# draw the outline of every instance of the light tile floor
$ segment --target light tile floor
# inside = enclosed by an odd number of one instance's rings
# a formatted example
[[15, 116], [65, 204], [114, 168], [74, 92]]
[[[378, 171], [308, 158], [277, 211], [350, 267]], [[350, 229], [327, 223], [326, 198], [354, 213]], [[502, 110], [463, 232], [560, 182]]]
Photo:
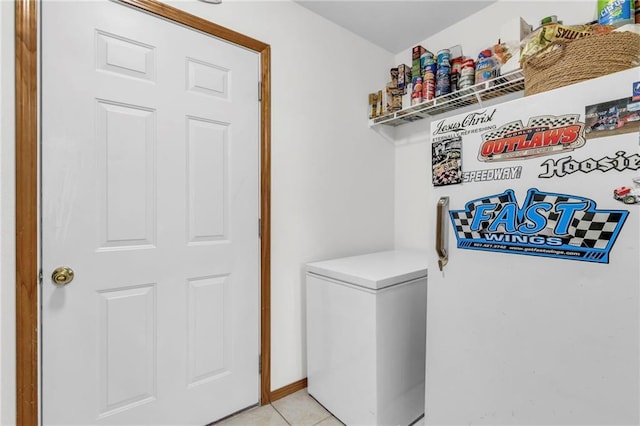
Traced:
[[[343, 424], [314, 399], [308, 395], [307, 390], [303, 389], [274, 402], [269, 405], [252, 408], [248, 410], [214, 424], [216, 426], [333, 426], [343, 426]], [[424, 416], [416, 422], [411, 426], [424, 426]]]
[[306, 426], [340, 426], [344, 425], [309, 395], [306, 389], [303, 389], [276, 401], [264, 406], [252, 408], [248, 410], [214, 424], [216, 426]]

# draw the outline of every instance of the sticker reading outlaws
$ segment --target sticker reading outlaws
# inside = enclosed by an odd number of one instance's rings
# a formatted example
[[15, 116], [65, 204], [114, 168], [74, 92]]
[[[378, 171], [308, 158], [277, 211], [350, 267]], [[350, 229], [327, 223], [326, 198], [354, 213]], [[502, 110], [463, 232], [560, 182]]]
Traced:
[[514, 167], [498, 168], [493, 169], [479, 170], [464, 172], [462, 177], [463, 183], [490, 181], [500, 180], [519, 179], [521, 176], [522, 166], [518, 166]]
[[492, 162], [525, 159], [571, 151], [584, 145], [585, 141], [583, 134], [583, 123], [579, 122], [579, 113], [559, 116], [539, 116], [530, 118], [527, 127], [523, 125], [521, 120], [510, 122], [496, 129], [482, 134], [482, 143], [479, 150], [478, 159], [485, 162]]
[[595, 201], [588, 198], [578, 196], [543, 192], [531, 187], [521, 208], [518, 204], [512, 188], [500, 194], [487, 196], [467, 202], [463, 210], [450, 210], [450, 216], [457, 241], [457, 248], [464, 249], [511, 253], [601, 263], [609, 263], [609, 253], [628, 215], [628, 210], [598, 210]]
[[613, 170], [619, 171], [640, 169], [640, 155], [636, 154], [628, 154], [623, 151], [617, 151], [614, 158], [606, 156], [597, 160], [591, 158], [581, 161], [577, 161], [570, 156], [560, 158], [556, 160], [549, 159], [542, 163], [541, 167], [545, 168], [544, 172], [538, 175], [539, 178], [563, 177], [579, 171], [583, 173], [589, 173], [595, 170], [606, 172]]

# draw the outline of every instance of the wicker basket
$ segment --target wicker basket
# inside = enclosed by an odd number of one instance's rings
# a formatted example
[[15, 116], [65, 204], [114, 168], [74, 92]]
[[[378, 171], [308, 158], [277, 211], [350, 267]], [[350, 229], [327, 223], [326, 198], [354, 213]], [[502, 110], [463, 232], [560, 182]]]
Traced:
[[[525, 83], [525, 96], [531, 95], [620, 71], [640, 65], [640, 35], [630, 32], [611, 32], [604, 34], [593, 35], [568, 42], [555, 42], [551, 44], [540, 54], [531, 58], [522, 64]], [[550, 52], [546, 51], [555, 46]]]

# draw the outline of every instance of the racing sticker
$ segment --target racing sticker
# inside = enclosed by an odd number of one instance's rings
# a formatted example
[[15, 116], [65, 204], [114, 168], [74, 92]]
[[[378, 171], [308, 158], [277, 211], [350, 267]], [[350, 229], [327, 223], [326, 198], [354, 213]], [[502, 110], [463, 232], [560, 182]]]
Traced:
[[602, 263], [609, 263], [609, 253], [628, 215], [628, 210], [598, 210], [595, 201], [580, 196], [543, 192], [531, 187], [521, 208], [518, 204], [514, 191], [510, 189], [500, 194], [486, 196], [467, 202], [463, 210], [450, 210], [450, 216], [456, 237], [458, 248], [465, 249], [509, 253]]
[[477, 182], [490, 181], [503, 180], [520, 179], [522, 172], [522, 166], [517, 166], [511, 167], [468, 171], [463, 172], [463, 183]]
[[434, 186], [441, 186], [453, 184], [457, 184], [462, 182], [461, 153], [462, 142], [460, 137], [450, 137], [444, 140], [432, 143], [432, 181]]
[[579, 121], [580, 114], [569, 114], [560, 116], [554, 116], [550, 115], [531, 117], [526, 126], [519, 120], [508, 123], [494, 130], [482, 133], [482, 143], [479, 150], [478, 159], [484, 162], [493, 162], [525, 159], [571, 151], [584, 145], [583, 129], [584, 124]]
[[632, 179], [634, 186], [633, 188], [629, 186], [622, 186], [613, 190], [613, 198], [626, 204], [636, 204], [640, 203], [640, 176]]
[[623, 98], [585, 107], [585, 137], [588, 139], [621, 134], [638, 132], [640, 129], [640, 101], [633, 98]]
[[496, 112], [495, 108], [475, 112], [471, 112], [461, 119], [444, 119], [434, 124], [435, 129], [432, 135], [432, 141], [437, 141], [447, 139], [453, 135], [461, 136], [480, 132], [496, 128], [496, 125], [490, 124], [493, 120]]
[[617, 151], [614, 157], [605, 156], [599, 159], [588, 158], [579, 162], [571, 156], [562, 157], [556, 160], [550, 159], [543, 162], [540, 166], [545, 170], [537, 177], [542, 178], [563, 177], [577, 172], [588, 173], [597, 170], [601, 172], [607, 172], [614, 170], [621, 172], [625, 170], [636, 170], [640, 169], [640, 154], [629, 154], [623, 151]]

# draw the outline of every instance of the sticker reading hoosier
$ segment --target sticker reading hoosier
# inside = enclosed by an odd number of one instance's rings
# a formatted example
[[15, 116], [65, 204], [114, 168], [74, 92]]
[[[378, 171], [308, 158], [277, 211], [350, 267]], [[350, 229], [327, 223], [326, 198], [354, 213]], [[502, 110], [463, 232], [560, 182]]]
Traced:
[[640, 169], [640, 155], [635, 153], [629, 154], [623, 151], [619, 151], [615, 153], [615, 157], [606, 156], [599, 159], [588, 158], [579, 162], [571, 156], [563, 157], [556, 159], [549, 159], [540, 164], [545, 171], [537, 176], [540, 178], [563, 177], [577, 172], [588, 173], [597, 170], [604, 173], [614, 170], [620, 172], [627, 170], [636, 170]]
[[503, 180], [517, 179], [521, 178], [522, 166], [515, 166], [517, 167], [495, 168], [496, 169], [479, 170], [463, 172], [463, 183]]
[[467, 202], [463, 210], [450, 210], [450, 217], [459, 249], [465, 249], [549, 257], [599, 263], [608, 263], [610, 252], [629, 213], [625, 210], [599, 210], [594, 200], [580, 196], [543, 192], [531, 187], [527, 192], [523, 206], [518, 205], [514, 191], [510, 189], [500, 194], [490, 195]]

